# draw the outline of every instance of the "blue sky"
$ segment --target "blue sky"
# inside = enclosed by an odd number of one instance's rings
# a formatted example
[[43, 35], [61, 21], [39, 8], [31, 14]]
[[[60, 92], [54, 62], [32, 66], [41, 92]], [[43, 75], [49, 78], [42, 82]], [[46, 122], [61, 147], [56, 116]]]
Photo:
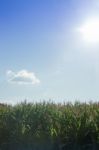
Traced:
[[[1, 102], [15, 103], [26, 99], [29, 101], [34, 101], [47, 100], [51, 99], [57, 102], [68, 101], [73, 101], [77, 100], [84, 101], [93, 100], [97, 101], [99, 97], [98, 91], [99, 87], [99, 41], [95, 38], [99, 38], [95, 34], [92, 39], [88, 39], [91, 32], [95, 27], [91, 27], [90, 22], [85, 23], [87, 19], [97, 18], [96, 24], [98, 22], [99, 14], [99, 4], [98, 0], [44, 0], [1, 0], [0, 3], [0, 98]], [[84, 32], [86, 28], [85, 28], [88, 23], [87, 36]], [[78, 29], [82, 27], [84, 29], [81, 34]], [[92, 42], [94, 38], [97, 43]], [[83, 37], [87, 37], [86, 41]]]

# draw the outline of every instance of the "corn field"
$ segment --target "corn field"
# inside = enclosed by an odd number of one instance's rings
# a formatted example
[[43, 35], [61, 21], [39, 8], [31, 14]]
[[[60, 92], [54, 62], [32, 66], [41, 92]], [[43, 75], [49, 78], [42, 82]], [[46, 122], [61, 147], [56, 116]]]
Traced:
[[75, 102], [75, 104], [70, 103], [58, 104], [53, 103], [49, 102], [37, 103], [32, 103], [22, 102], [24, 103], [17, 104], [13, 106], [4, 104], [0, 104], [0, 150], [99, 150], [99, 103], [87, 103], [89, 104], [83, 103]]

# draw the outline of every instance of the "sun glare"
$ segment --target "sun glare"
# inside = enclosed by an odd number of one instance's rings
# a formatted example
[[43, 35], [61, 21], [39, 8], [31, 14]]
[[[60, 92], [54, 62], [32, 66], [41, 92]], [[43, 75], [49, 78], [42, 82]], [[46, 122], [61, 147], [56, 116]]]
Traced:
[[89, 19], [85, 21], [83, 25], [79, 28], [79, 32], [82, 34], [83, 38], [85, 41], [93, 44], [94, 42], [95, 44], [99, 43], [99, 18], [91, 18], [93, 19]]

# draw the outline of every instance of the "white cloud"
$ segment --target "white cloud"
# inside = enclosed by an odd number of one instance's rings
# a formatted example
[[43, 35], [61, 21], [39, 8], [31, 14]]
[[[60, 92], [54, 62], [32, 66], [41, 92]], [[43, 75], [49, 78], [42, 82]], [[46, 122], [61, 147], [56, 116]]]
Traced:
[[12, 70], [8, 70], [7, 73], [8, 81], [12, 83], [23, 84], [33, 84], [34, 85], [40, 83], [40, 80], [35, 76], [34, 72], [30, 72], [26, 70], [22, 70], [18, 72], [13, 72]]

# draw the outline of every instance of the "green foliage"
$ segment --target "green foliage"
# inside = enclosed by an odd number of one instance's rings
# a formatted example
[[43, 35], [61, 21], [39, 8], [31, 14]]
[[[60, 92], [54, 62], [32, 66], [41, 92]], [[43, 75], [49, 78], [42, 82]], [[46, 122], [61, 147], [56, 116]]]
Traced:
[[44, 103], [46, 102], [33, 104], [34, 103], [29, 103], [23, 102], [25, 103], [18, 104], [14, 106], [4, 105], [5, 104], [0, 104], [0, 150], [6, 150], [11, 149], [9, 150], [16, 149], [14, 150], [23, 149], [38, 149], [42, 150], [49, 149], [47, 150], [70, 149], [90, 149], [99, 149], [99, 103], [92, 103], [88, 104], [76, 102], [75, 103], [74, 105], [70, 103], [64, 104]]

